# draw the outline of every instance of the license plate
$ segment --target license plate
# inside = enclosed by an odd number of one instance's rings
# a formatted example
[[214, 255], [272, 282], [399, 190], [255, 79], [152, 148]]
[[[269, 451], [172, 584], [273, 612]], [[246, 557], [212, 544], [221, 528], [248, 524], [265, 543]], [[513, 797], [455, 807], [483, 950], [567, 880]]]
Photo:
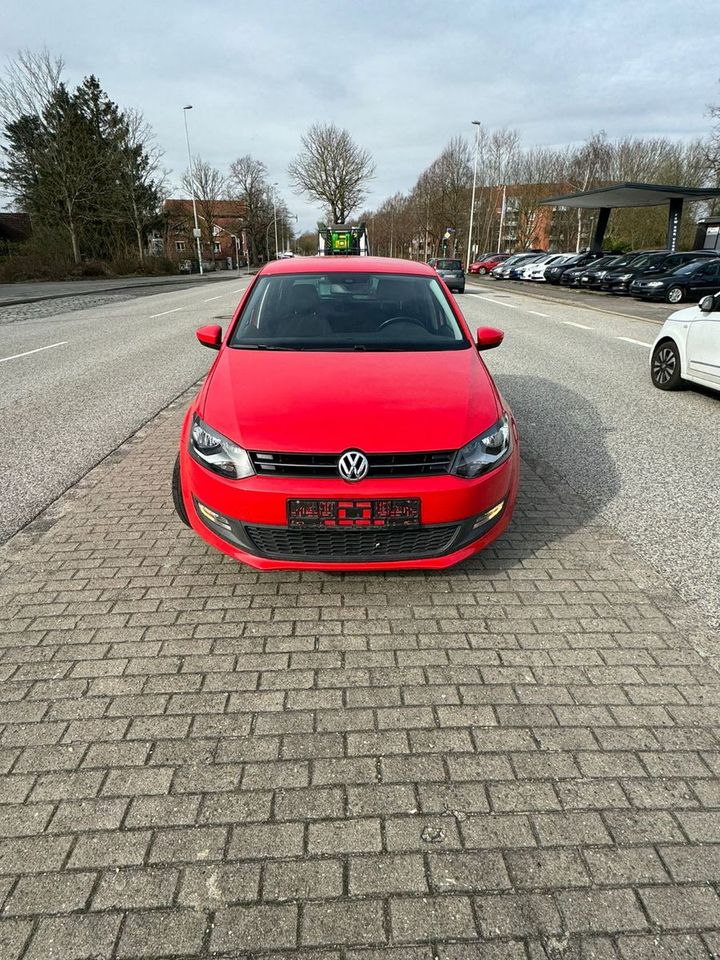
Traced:
[[313, 500], [296, 499], [287, 501], [288, 524], [292, 527], [336, 528], [341, 527], [415, 527], [420, 525], [420, 499]]

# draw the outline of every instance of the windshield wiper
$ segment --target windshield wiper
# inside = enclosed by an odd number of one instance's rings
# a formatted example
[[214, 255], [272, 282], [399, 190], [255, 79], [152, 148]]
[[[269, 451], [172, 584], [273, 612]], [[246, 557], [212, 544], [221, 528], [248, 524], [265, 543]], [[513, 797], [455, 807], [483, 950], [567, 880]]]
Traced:
[[293, 346], [265, 343], [236, 343], [231, 345], [231, 347], [238, 349], [270, 350], [275, 351], [292, 351], [306, 349], [302, 346]]

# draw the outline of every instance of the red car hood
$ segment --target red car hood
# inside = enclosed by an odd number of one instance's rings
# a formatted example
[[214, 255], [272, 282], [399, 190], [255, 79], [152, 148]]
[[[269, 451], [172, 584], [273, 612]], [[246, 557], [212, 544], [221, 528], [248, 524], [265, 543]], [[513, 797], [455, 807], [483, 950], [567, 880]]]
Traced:
[[489, 374], [474, 349], [436, 352], [339, 352], [273, 352], [223, 348], [205, 391], [202, 415], [209, 424], [239, 444], [251, 450], [337, 453], [354, 446], [367, 452], [405, 452], [459, 448], [495, 422], [502, 412]]

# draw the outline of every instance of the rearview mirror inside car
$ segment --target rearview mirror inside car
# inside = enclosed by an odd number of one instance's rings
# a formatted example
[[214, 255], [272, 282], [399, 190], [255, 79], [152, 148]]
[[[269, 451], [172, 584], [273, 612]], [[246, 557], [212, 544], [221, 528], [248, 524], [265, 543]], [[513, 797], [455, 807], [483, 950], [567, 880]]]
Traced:
[[487, 327], [482, 327], [477, 330], [477, 340], [476, 338], [477, 349], [480, 351], [491, 349], [499, 346], [502, 342], [504, 338], [504, 333], [498, 329]]
[[713, 295], [707, 295], [700, 299], [699, 303], [699, 307], [702, 312], [712, 312], [714, 308], [714, 303], [715, 299]]
[[222, 342], [222, 328], [218, 325], [208, 325], [197, 329], [196, 334], [197, 338], [201, 344], [212, 349], [219, 350]]

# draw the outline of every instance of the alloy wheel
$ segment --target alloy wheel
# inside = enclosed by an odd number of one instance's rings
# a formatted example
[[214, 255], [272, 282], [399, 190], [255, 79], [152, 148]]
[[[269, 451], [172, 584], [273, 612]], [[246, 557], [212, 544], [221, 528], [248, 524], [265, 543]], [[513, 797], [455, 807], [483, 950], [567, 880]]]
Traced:
[[653, 359], [652, 368], [653, 376], [656, 382], [661, 385], [667, 384], [672, 378], [675, 373], [677, 365], [677, 359], [675, 353], [668, 345], [660, 348], [656, 353]]
[[681, 302], [683, 295], [683, 290], [679, 287], [673, 287], [668, 291], [667, 298], [670, 303], [677, 303]]

